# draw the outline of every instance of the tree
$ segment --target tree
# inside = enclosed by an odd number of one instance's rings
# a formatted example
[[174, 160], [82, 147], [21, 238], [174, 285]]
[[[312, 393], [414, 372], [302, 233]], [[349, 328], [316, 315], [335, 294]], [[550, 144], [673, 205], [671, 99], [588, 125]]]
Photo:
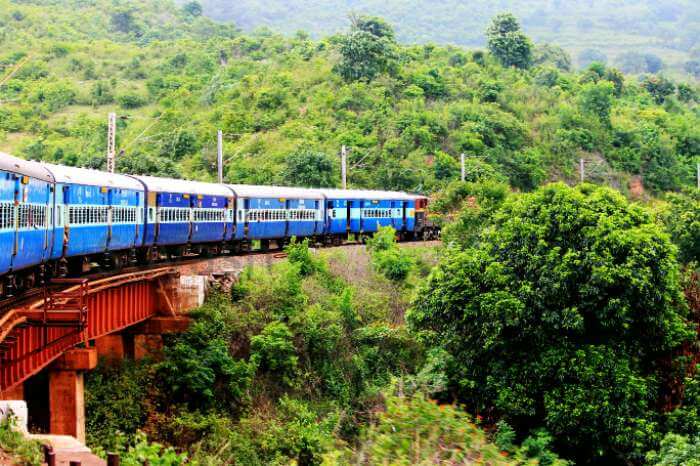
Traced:
[[352, 18], [351, 31], [339, 40], [341, 60], [333, 69], [347, 81], [365, 80], [370, 81], [379, 74], [391, 71], [394, 65], [396, 45], [392, 28], [385, 22], [379, 18], [367, 17]]
[[687, 322], [674, 246], [649, 213], [610, 189], [584, 185], [575, 189], [556, 183], [529, 194], [510, 197], [495, 215], [492, 226], [484, 229], [476, 248], [450, 248], [419, 291], [407, 316], [411, 328], [421, 334], [425, 342], [448, 353], [445, 372], [449, 382], [448, 397], [454, 396], [484, 416], [503, 417], [522, 435], [534, 428], [546, 428], [555, 438], [555, 447], [576, 459], [592, 463], [596, 457], [603, 462], [640, 459], [652, 440], [660, 415], [655, 412], [662, 374], [654, 362], [663, 357], [671, 359], [674, 349], [694, 338], [694, 329]]
[[662, 104], [665, 100], [667, 96], [672, 95], [675, 91], [675, 85], [669, 80], [661, 76], [647, 76], [642, 82], [642, 87], [648, 91], [652, 96], [657, 104]]
[[571, 58], [567, 52], [558, 46], [550, 44], [542, 44], [535, 47], [533, 54], [533, 65], [544, 65], [546, 64], [555, 66], [558, 69], [564, 71], [571, 71]]
[[[666, 195], [667, 204], [663, 210], [661, 217], [671, 235], [672, 240], [679, 246], [679, 259], [684, 263], [689, 263], [694, 261], [700, 264], [700, 191], [688, 189], [680, 193], [670, 193]], [[700, 400], [700, 390], [698, 390], [698, 400]]]
[[293, 186], [314, 187], [332, 187], [336, 186], [338, 177], [336, 163], [327, 154], [307, 148], [304, 148], [292, 153], [287, 156], [285, 162], [286, 166], [282, 174], [286, 183]]
[[610, 126], [610, 116], [615, 89], [612, 83], [606, 81], [597, 83], [591, 83], [584, 85], [579, 94], [579, 105], [583, 111], [596, 116], [606, 126]]
[[532, 60], [533, 46], [531, 40], [521, 32], [519, 23], [513, 14], [502, 14], [495, 17], [486, 32], [489, 50], [499, 61], [502, 65], [507, 67], [528, 68], [531, 64]]
[[197, 1], [193, 1], [186, 3], [183, 7], [183, 11], [187, 14], [193, 17], [197, 17], [202, 15], [203, 11], [202, 5]]

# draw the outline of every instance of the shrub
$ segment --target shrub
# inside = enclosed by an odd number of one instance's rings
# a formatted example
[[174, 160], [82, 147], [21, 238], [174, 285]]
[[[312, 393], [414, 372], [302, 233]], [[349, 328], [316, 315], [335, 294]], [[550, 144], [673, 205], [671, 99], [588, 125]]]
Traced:
[[280, 377], [283, 383], [288, 386], [293, 385], [297, 369], [298, 359], [293, 341], [293, 334], [285, 324], [281, 322], [275, 322], [266, 326], [260, 334], [255, 336], [251, 340], [251, 363], [260, 370]]
[[216, 294], [201, 308], [192, 314], [196, 319], [186, 333], [176, 337], [164, 349], [165, 359], [155, 367], [165, 387], [165, 393], [169, 393], [172, 401], [187, 403], [192, 408], [210, 409], [217, 406], [236, 413], [248, 399], [248, 391], [255, 367], [242, 360], [233, 359], [229, 351], [229, 339], [230, 331], [227, 327], [225, 313], [229, 311], [222, 296]]
[[320, 261], [314, 258], [309, 248], [309, 239], [305, 238], [302, 242], [298, 242], [295, 236], [285, 248], [290, 263], [298, 265], [299, 269], [299, 273], [303, 276], [307, 276], [322, 269], [322, 265]]
[[654, 451], [648, 453], [646, 457], [647, 463], [652, 466], [696, 466], [700, 465], [700, 436], [692, 438], [671, 433], [666, 435], [662, 441], [658, 452]]
[[109, 364], [101, 362], [95, 370], [87, 373], [85, 379], [85, 401], [87, 441], [88, 445], [101, 447], [107, 450], [116, 448], [114, 433], [118, 431], [130, 436], [135, 434], [145, 421], [148, 413], [148, 400], [153, 394], [149, 387], [153, 387], [155, 382], [152, 365], [148, 362], [140, 362], [125, 360], [118, 364]]
[[137, 94], [133, 93], [126, 93], [117, 96], [116, 100], [121, 107], [125, 109], [133, 109], [138, 108], [144, 106], [147, 102], [145, 98]]

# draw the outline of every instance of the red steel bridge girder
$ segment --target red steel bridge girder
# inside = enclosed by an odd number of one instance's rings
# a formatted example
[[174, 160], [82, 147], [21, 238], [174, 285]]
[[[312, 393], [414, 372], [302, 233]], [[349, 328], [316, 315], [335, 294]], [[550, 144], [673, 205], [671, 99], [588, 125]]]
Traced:
[[0, 325], [0, 392], [7, 391], [40, 371], [66, 351], [78, 345], [111, 333], [117, 332], [160, 314], [173, 315], [172, 303], [176, 297], [168, 295], [177, 291], [167, 283], [179, 274], [172, 267], [131, 273], [88, 282], [85, 292], [86, 316], [80, 319], [78, 309], [73, 309], [69, 299], [60, 297], [62, 292], [66, 295], [75, 294], [77, 288], [85, 285], [77, 285], [53, 294], [53, 307], [47, 307], [45, 299], [39, 300], [24, 308], [9, 310], [3, 316]]

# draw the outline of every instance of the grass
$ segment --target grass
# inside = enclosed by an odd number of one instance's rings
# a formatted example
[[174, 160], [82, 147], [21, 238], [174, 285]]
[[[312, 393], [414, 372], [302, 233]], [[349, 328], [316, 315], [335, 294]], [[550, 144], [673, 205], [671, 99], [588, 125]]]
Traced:
[[0, 422], [0, 450], [1, 450], [13, 456], [16, 465], [38, 466], [42, 464], [42, 452], [39, 442], [26, 439], [23, 434], [15, 428], [15, 420], [11, 417]]

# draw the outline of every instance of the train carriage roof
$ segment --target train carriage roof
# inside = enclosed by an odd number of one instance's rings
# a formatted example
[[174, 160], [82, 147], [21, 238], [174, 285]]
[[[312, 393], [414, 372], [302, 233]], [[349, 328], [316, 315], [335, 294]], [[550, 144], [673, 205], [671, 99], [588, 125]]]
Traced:
[[143, 185], [129, 176], [120, 174], [112, 173], [91, 169], [45, 163], [46, 168], [52, 173], [54, 178], [57, 183], [64, 183], [93, 186], [107, 187], [140, 191], [144, 191]]
[[321, 189], [321, 191], [326, 198], [331, 199], [373, 200], [414, 200], [420, 197], [419, 196], [398, 192], [371, 190], [353, 190], [331, 189]]
[[260, 198], [265, 199], [280, 198], [303, 199], [314, 199], [321, 200], [324, 198], [320, 190], [316, 189], [311, 189], [292, 187], [268, 186], [246, 185], [226, 185], [235, 192], [238, 197], [247, 198]]
[[45, 165], [39, 162], [21, 159], [6, 153], [0, 151], [0, 170], [3, 170], [21, 175], [30, 177], [53, 183], [54, 182], [54, 178], [51, 172], [47, 169]]
[[133, 179], [143, 182], [149, 191], [158, 192], [210, 195], [213, 196], [233, 197], [234, 193], [224, 185], [197, 181], [176, 179], [147, 176], [137, 175], [132, 175]]

